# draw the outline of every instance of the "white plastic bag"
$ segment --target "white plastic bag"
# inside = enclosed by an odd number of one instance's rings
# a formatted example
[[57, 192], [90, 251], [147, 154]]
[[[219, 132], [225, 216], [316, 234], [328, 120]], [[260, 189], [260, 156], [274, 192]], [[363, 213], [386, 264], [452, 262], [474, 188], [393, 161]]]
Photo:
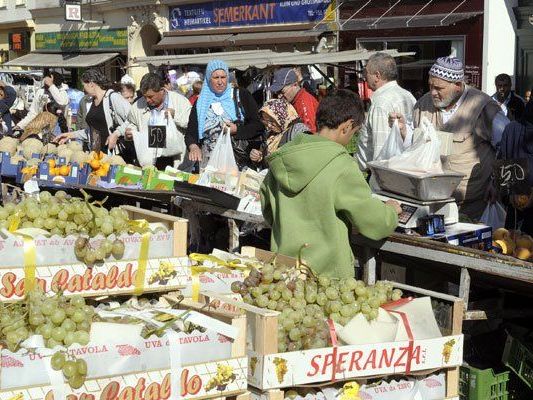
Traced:
[[489, 203], [486, 207], [480, 219], [480, 222], [495, 229], [501, 228], [505, 226], [506, 214], [506, 210], [500, 202], [496, 202], [494, 203]]
[[139, 162], [142, 166], [153, 165], [157, 157], [176, 157], [180, 155], [183, 157], [186, 148], [183, 134], [178, 130], [171, 116], [166, 117], [164, 109], [163, 111], [152, 110], [152, 114], [148, 125], [162, 125], [166, 126], [166, 144], [164, 148], [150, 148], [148, 131], [144, 132], [139, 132], [139, 134], [134, 136], [134, 145]]
[[397, 119], [395, 119], [392, 127], [391, 127], [389, 135], [386, 140], [384, 145], [376, 159], [377, 160], [388, 160], [394, 157], [400, 155], [404, 151], [403, 144], [403, 140], [400, 133], [399, 124]]
[[399, 155], [391, 158], [388, 162], [388, 168], [395, 169], [407, 172], [412, 172], [420, 174], [429, 173], [443, 173], [440, 155], [440, 141], [433, 125], [427, 118], [422, 118], [420, 125], [422, 133], [409, 148]]
[[229, 193], [232, 193], [237, 185], [239, 173], [238, 167], [234, 155], [231, 139], [231, 135], [229, 129], [225, 129], [219, 136], [211, 153], [205, 170], [203, 171], [197, 184], [213, 187]]

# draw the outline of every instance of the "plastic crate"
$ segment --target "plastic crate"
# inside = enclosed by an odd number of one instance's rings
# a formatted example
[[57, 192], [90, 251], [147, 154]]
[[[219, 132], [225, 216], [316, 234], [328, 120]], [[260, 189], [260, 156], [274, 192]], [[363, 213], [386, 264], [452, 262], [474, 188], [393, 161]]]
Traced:
[[460, 369], [459, 388], [460, 400], [508, 400], [509, 396], [507, 387], [510, 373], [508, 371], [497, 374], [494, 373], [493, 369], [489, 369], [481, 370], [464, 364]]
[[524, 383], [531, 389], [533, 389], [533, 351], [528, 348], [518, 340], [509, 335], [508, 335], [502, 359], [503, 363], [519, 376]]

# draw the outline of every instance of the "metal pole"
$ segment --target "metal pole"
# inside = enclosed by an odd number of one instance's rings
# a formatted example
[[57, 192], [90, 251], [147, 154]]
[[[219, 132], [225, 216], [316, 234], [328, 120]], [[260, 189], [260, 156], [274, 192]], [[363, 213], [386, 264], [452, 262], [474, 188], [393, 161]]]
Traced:
[[399, 0], [386, 11], [375, 21], [369, 26], [374, 26], [387, 14], [398, 4], [403, 0]]
[[369, 0], [353, 14], [346, 20], [340, 25], [341, 29], [343, 28], [345, 24], [351, 20], [365, 8], [368, 4], [372, 2], [372, 0]]
[[415, 14], [406, 22], [406, 26], [408, 27], [410, 22], [411, 21], [418, 15], [428, 6], [434, 1], [432, 0], [431, 0], [425, 5]]
[[449, 13], [441, 20], [440, 21], [440, 25], [442, 25], [444, 20], [445, 20], [459, 8], [463, 4], [467, 1], [465, 0], [464, 0], [458, 5]]

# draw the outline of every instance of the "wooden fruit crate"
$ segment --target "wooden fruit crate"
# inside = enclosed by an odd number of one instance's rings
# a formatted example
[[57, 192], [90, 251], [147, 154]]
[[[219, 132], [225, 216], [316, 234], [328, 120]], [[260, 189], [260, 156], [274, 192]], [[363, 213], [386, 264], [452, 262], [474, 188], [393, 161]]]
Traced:
[[172, 256], [177, 257], [182, 257], [187, 255], [188, 245], [188, 220], [186, 219], [170, 215], [147, 210], [137, 207], [126, 205], [121, 206], [121, 208], [128, 212], [130, 219], [143, 219], [149, 222], [156, 222], [163, 223], [168, 230], [172, 230], [174, 234], [173, 239], [173, 252]]
[[[151, 369], [145, 366], [145, 370], [121, 375], [110, 375], [106, 376], [104, 371], [101, 377], [88, 379], [82, 388], [73, 391], [68, 385], [52, 386], [48, 385], [16, 388], [0, 390], [0, 400], [54, 400], [54, 390], [60, 389], [68, 399], [88, 399], [109, 398], [111, 392], [113, 398], [143, 398], [174, 398], [170, 395], [172, 383], [177, 381], [183, 399], [196, 399], [251, 400], [247, 385], [246, 326], [246, 315], [242, 313], [232, 313], [219, 310], [208, 310], [205, 305], [186, 300], [180, 300], [178, 292], [164, 295], [159, 299], [184, 310], [194, 310], [237, 328], [238, 335], [231, 345], [231, 353], [229, 358], [198, 363], [187, 363], [176, 370], [166, 369]], [[224, 387], [207, 388], [206, 384], [215, 376], [219, 364], [233, 368], [234, 378]], [[178, 374], [172, 378], [172, 373]], [[140, 388], [145, 392], [139, 393]]]
[[[329, 378], [318, 380], [323, 374], [315, 374], [307, 380], [303, 377], [306, 372], [309, 377], [311, 361], [317, 356], [331, 359], [347, 352], [360, 352], [389, 351], [394, 352], [399, 343], [353, 346], [345, 346], [288, 353], [278, 353], [277, 333], [278, 319], [278, 312], [259, 308], [238, 302], [233, 303], [246, 310], [248, 326], [251, 340], [248, 344], [249, 368], [249, 384], [261, 390], [279, 389], [306, 384], [316, 384], [329, 381]], [[425, 356], [432, 359], [432, 363], [422, 363], [411, 369], [412, 373], [421, 374], [442, 369], [446, 370], [447, 397], [458, 396], [459, 367], [462, 363], [462, 337], [463, 303], [461, 299], [448, 295], [393, 282], [394, 286], [415, 297], [428, 296], [439, 304], [437, 321], [443, 337], [432, 339], [414, 341], [414, 346], [425, 352]], [[336, 364], [334, 373], [336, 381], [345, 381], [405, 374], [405, 365], [389, 368], [389, 372], [372, 374], [373, 368], [354, 371], [343, 371], [339, 373]], [[274, 359], [282, 360], [290, 372], [284, 374], [280, 381], [274, 383], [265, 378], [265, 374], [275, 369]], [[267, 251], [251, 248], [243, 248], [242, 253], [247, 256], [254, 256], [262, 261], [270, 261], [275, 254]], [[440, 362], [435, 362], [436, 357], [448, 343], [452, 343], [452, 356], [446, 362], [443, 355]], [[289, 265], [295, 265], [296, 259], [279, 255], [277, 261]], [[223, 298], [215, 293], [205, 293], [212, 298]], [[232, 305], [232, 300], [224, 297], [223, 301]], [[299, 378], [293, 377], [298, 373]]]

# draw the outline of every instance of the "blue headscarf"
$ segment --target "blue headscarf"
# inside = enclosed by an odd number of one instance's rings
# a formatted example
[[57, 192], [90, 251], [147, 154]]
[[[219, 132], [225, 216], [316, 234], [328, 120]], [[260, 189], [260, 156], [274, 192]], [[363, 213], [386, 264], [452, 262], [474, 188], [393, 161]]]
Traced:
[[[207, 113], [212, 103], [216, 102], [220, 102], [225, 112], [231, 119], [233, 121], [237, 119], [235, 104], [232, 95], [232, 87], [229, 83], [229, 70], [227, 65], [224, 61], [218, 60], [213, 60], [208, 63], [205, 75], [203, 87], [196, 103], [197, 111], [199, 138], [202, 139], [204, 134], [204, 130]], [[209, 85], [211, 76], [216, 70], [224, 70], [228, 78], [228, 85], [225, 91], [219, 94], [214, 91]]]

